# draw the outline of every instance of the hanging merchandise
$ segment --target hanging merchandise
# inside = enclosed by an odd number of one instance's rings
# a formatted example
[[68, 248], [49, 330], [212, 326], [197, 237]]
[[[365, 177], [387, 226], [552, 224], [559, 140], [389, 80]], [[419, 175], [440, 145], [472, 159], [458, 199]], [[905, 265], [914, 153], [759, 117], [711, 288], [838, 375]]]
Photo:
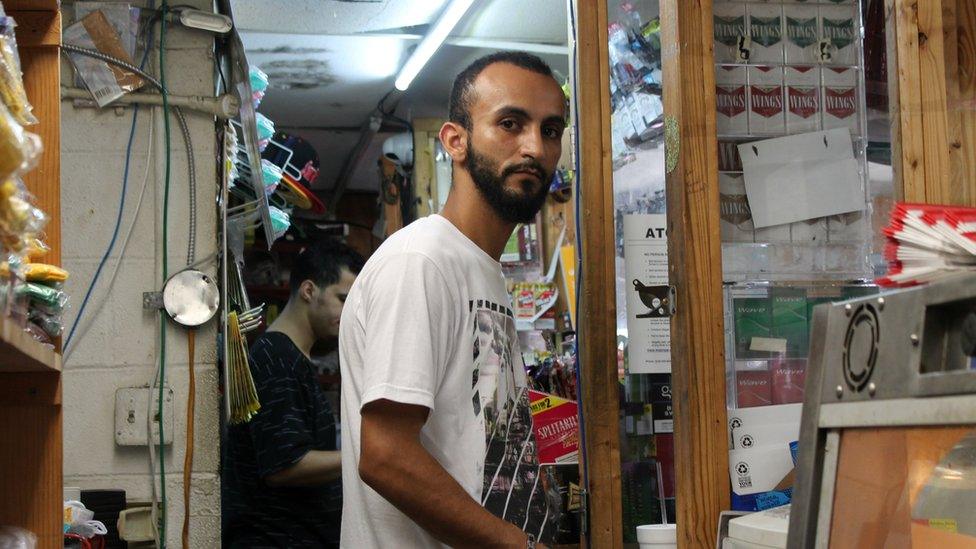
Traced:
[[252, 92], [252, 105], [255, 110], [258, 108], [265, 95], [266, 91], [269, 86], [269, 80], [267, 74], [262, 71], [258, 66], [251, 66], [249, 69], [249, 79]]
[[269, 195], [276, 191], [282, 179], [283, 174], [282, 169], [269, 161], [262, 158], [262, 177], [265, 193]]
[[4, 16], [0, 20], [0, 96], [13, 117], [21, 124], [26, 125], [36, 124], [38, 122], [32, 111], [32, 107], [28, 100], [24, 86], [14, 28], [16, 24], [13, 18]]
[[289, 213], [275, 206], [269, 206], [269, 212], [272, 222], [272, 226], [276, 240], [285, 234], [290, 227], [291, 223]]
[[259, 151], [264, 152], [275, 132], [274, 123], [261, 113], [255, 113], [255, 117], [257, 129], [258, 145]]
[[28, 171], [34, 167], [34, 163], [41, 152], [40, 139], [35, 135], [24, 130], [6, 107], [0, 104], [0, 180], [6, 184], [10, 177], [17, 173]]
[[49, 284], [56, 283], [61, 283], [67, 280], [68, 276], [68, 272], [60, 267], [39, 263], [26, 263], [23, 268], [23, 272], [25, 279], [29, 282], [33, 282]]
[[249, 421], [260, 408], [260, 404], [248, 362], [247, 346], [244, 334], [259, 328], [263, 324], [262, 314], [264, 310], [264, 304], [251, 307], [235, 253], [229, 250], [225, 267], [226, 277], [227, 314], [225, 321], [225, 346], [226, 374], [227, 416], [230, 424], [237, 424]]
[[269, 86], [269, 79], [266, 73], [262, 71], [259, 67], [253, 65], [249, 67], [249, 79], [252, 92], [260, 93], [264, 93]]

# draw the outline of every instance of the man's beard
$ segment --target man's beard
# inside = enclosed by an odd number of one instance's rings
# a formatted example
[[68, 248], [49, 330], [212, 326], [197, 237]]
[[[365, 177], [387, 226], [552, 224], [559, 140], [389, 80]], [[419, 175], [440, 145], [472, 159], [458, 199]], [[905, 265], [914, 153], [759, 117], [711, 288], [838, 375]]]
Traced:
[[[507, 167], [499, 173], [498, 164], [477, 152], [473, 147], [469, 138], [466, 167], [480, 194], [501, 219], [510, 223], [527, 223], [533, 221], [544, 203], [548, 193], [551, 176], [537, 161], [531, 160]], [[531, 181], [520, 181], [525, 193], [513, 193], [505, 188], [506, 179], [517, 172], [527, 170], [536, 171], [541, 177], [536, 191], [531, 190]], [[531, 177], [525, 173], [524, 178]]]

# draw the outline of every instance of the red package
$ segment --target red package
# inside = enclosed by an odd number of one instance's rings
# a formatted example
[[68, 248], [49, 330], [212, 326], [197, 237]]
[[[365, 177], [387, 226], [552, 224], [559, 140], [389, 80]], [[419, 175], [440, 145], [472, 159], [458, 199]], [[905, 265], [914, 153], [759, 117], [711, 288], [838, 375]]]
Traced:
[[779, 360], [774, 362], [771, 367], [772, 387], [771, 391], [773, 404], [803, 403], [806, 368], [806, 360], [799, 359], [797, 360]]
[[736, 379], [737, 393], [737, 407], [742, 408], [771, 405], [773, 403], [772, 398], [772, 388], [770, 372], [765, 370], [759, 370], [757, 371], [737, 371], [735, 375]]

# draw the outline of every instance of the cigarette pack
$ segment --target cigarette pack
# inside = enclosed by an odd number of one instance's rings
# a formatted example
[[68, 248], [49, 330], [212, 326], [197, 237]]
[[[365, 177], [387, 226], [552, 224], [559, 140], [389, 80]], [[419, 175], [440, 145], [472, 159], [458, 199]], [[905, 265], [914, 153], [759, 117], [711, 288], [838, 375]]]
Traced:
[[787, 100], [786, 125], [786, 133], [799, 133], [819, 130], [821, 123], [821, 102], [820, 97], [821, 91], [820, 68], [812, 66], [787, 66], [785, 70], [785, 76]]
[[754, 227], [745, 189], [745, 184], [741, 174], [719, 173], [719, 182], [720, 212], [721, 219], [720, 224], [722, 242], [754, 242]]
[[773, 404], [803, 403], [806, 369], [806, 359], [792, 359], [790, 360], [774, 360], [771, 366], [772, 388], [772, 396]]
[[747, 73], [745, 67], [730, 65], [718, 65], [716, 69], [716, 92], [717, 116], [716, 122], [718, 135], [747, 135], [749, 132], [747, 106], [746, 81]]
[[842, 5], [838, 6], [820, 6], [821, 37], [828, 45], [822, 52], [821, 61], [827, 64], [849, 66], [856, 64], [857, 54], [857, 35], [855, 27], [855, 13], [852, 5]]
[[769, 66], [749, 67], [750, 86], [749, 91], [749, 130], [752, 135], [783, 135], [785, 131], [785, 123], [783, 89], [783, 75], [782, 68]]
[[849, 128], [854, 136], [859, 134], [859, 103], [856, 91], [856, 71], [850, 68], [829, 67], [823, 70], [823, 130], [845, 127]]
[[750, 52], [750, 62], [757, 63], [774, 63], [781, 64], [784, 60], [783, 22], [783, 13], [782, 6], [777, 4], [764, 5], [760, 4], [750, 4], [748, 9], [749, 17], [749, 33], [751, 45]]
[[728, 2], [729, 3], [716, 3], [713, 8], [713, 28], [715, 61], [719, 63], [731, 63], [749, 60], [748, 37], [746, 23], [746, 8], [744, 4]]
[[772, 382], [769, 370], [760, 370], [758, 371], [738, 371], [735, 373], [736, 385], [736, 403], [738, 408], [745, 408], [761, 406], [767, 406], [772, 404]]
[[789, 5], [784, 7], [784, 16], [785, 34], [784, 43], [786, 63], [793, 65], [800, 64], [810, 64], [819, 62], [819, 54], [817, 45], [820, 40], [818, 18], [819, 13], [817, 7], [805, 5]]

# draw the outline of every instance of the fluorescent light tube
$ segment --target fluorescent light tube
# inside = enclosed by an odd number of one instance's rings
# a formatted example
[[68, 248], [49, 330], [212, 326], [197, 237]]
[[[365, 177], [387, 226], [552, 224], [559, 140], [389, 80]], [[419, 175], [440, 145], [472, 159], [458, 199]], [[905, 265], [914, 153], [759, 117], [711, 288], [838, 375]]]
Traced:
[[473, 4], [474, 0], [452, 0], [411, 55], [400, 71], [395, 82], [395, 87], [401, 91], [405, 91], [420, 71], [439, 48], [463, 16]]
[[190, 8], [185, 8], [178, 11], [179, 22], [185, 27], [203, 30], [222, 35], [228, 33], [233, 27], [233, 21], [228, 17], [220, 14], [207, 12]]

